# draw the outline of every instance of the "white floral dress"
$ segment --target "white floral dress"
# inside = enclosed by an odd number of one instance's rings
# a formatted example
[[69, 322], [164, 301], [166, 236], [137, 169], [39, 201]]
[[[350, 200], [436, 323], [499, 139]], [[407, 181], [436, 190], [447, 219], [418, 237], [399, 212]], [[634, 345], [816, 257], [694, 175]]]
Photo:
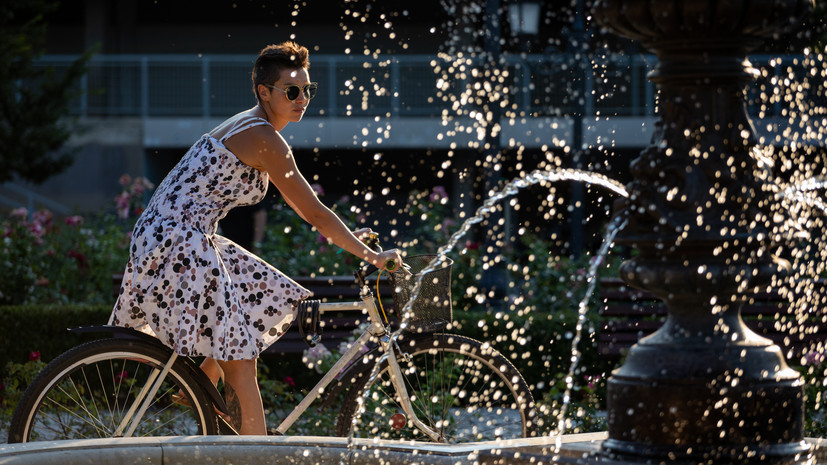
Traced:
[[113, 325], [133, 328], [154, 335], [181, 355], [210, 357], [220, 360], [252, 359], [283, 335], [295, 318], [297, 302], [310, 296], [310, 292], [250, 252], [216, 233], [218, 223], [233, 207], [255, 204], [264, 198], [268, 185], [268, 174], [246, 165], [223, 145], [224, 140], [254, 126], [270, 124], [262, 118], [241, 119], [220, 141], [205, 133], [192, 147], [158, 187], [133, 230], [129, 258], [118, 298], [109, 321]]

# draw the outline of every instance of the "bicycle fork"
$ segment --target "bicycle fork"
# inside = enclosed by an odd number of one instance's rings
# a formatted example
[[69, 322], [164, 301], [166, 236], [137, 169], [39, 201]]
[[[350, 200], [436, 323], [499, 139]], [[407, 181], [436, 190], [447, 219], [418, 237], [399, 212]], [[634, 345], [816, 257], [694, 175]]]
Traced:
[[395, 353], [394, 346], [398, 349], [395, 341], [387, 343], [389, 376], [396, 392], [399, 397], [400, 406], [407, 417], [414, 425], [417, 428], [436, 442], [443, 442], [444, 438], [439, 432], [433, 429], [418, 418], [415, 412], [405, 384], [405, 379]]

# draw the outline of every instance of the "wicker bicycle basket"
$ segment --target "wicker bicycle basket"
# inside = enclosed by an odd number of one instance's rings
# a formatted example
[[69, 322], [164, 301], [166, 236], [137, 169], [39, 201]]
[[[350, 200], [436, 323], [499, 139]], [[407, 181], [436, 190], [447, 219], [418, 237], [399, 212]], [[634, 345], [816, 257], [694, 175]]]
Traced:
[[390, 281], [394, 288], [394, 310], [399, 321], [403, 319], [403, 312], [408, 302], [411, 298], [418, 279], [422, 277], [419, 292], [409, 311], [406, 330], [412, 332], [435, 332], [443, 329], [452, 322], [451, 273], [453, 260], [445, 257], [435, 270], [427, 272], [423, 277], [422, 273], [436, 256], [435, 254], [406, 257], [405, 264], [409, 266], [409, 270], [400, 269], [390, 274]]

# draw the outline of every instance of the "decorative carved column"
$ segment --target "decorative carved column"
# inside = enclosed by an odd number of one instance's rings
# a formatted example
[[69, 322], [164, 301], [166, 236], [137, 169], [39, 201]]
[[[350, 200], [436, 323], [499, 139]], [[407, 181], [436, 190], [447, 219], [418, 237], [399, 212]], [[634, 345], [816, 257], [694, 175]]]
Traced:
[[617, 34], [637, 40], [658, 56], [658, 64], [650, 78], [659, 87], [659, 119], [651, 145], [631, 164], [634, 180], [627, 186], [630, 194], [616, 212], [630, 217], [617, 242], [636, 247], [640, 253], [621, 267], [621, 276], [629, 285], [650, 291], [668, 304], [669, 313], [663, 328], [632, 347], [623, 366], [614, 372], [608, 383], [608, 439], [603, 446], [604, 453], [614, 458], [637, 461], [728, 463], [805, 463], [808, 459], [807, 447], [803, 442], [803, 387], [801, 378], [787, 365], [779, 348], [748, 329], [740, 318], [740, 308], [749, 293], [768, 284], [774, 274], [785, 271], [785, 264], [771, 255], [769, 195], [764, 189], [770, 172], [756, 154], [754, 130], [745, 110], [745, 89], [752, 77], [745, 56], [765, 39], [798, 22], [813, 6], [806, 0], [692, 0], [670, 1], [632, 0], [596, 0], [595, 19]]

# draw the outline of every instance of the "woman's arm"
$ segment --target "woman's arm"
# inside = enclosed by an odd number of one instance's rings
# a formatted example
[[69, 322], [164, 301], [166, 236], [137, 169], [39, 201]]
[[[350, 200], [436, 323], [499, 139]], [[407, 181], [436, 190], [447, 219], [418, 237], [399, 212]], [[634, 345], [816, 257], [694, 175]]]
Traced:
[[[287, 197], [282, 194], [282, 196], [287, 204], [298, 214], [301, 218], [309, 223], [309, 221], [304, 216], [298, 208], [290, 201], [288, 197]], [[271, 177], [271, 183], [272, 181], [272, 175]]]
[[394, 259], [398, 264], [402, 261], [399, 253], [396, 249], [378, 253], [370, 249], [356, 237], [337, 215], [320, 201], [309, 184], [299, 171], [292, 153], [282, 137], [265, 126], [259, 126], [246, 131], [228, 140], [225, 145], [244, 162], [249, 165], [268, 172], [270, 179], [291, 207], [306, 221], [312, 225], [324, 236], [340, 247], [352, 254], [379, 267], [384, 266], [387, 260]]

